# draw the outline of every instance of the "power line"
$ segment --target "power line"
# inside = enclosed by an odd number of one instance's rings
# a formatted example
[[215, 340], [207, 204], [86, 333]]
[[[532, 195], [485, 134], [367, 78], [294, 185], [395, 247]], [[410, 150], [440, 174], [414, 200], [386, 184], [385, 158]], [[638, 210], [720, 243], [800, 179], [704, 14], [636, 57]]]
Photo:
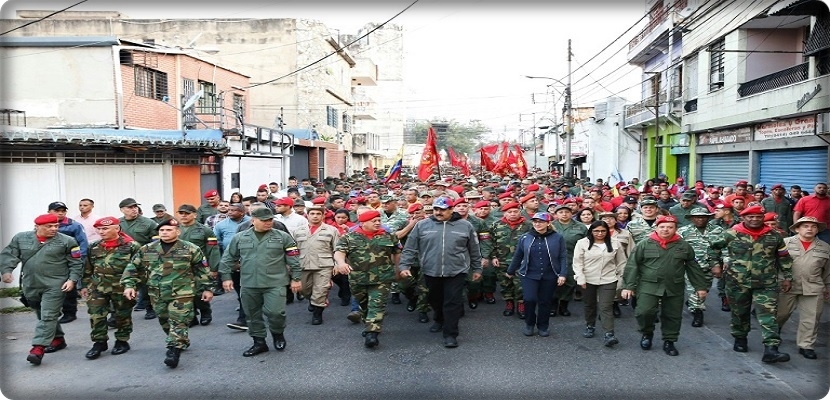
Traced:
[[251, 88], [275, 82], [286, 77], [293, 75], [321, 62], [327, 58], [341, 51], [351, 45], [366, 37], [377, 30], [383, 27], [406, 11], [417, 3], [420, 0], [415, 0], [415, 1], [393, 16], [381, 24], [375, 27], [363, 35], [355, 39], [349, 43], [341, 46], [334, 51], [311, 63], [296, 70], [282, 76], [266, 81], [247, 86], [246, 88]]
[[13, 28], [2, 33], [0, 33], [0, 36], [2, 36], [30, 25], [40, 22], [49, 18], [55, 15], [63, 12], [69, 9], [86, 2], [88, 0], [83, 0], [79, 2], [69, 6], [65, 8], [51, 13], [43, 17], [33, 21], [31, 21], [20, 26]]

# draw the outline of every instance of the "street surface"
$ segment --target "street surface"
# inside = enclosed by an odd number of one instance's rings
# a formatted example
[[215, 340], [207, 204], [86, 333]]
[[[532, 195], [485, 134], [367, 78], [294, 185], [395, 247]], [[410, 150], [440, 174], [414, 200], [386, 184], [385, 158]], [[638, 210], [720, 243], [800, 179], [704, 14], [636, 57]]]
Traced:
[[[599, 322], [595, 338], [583, 339], [583, 302], [571, 303], [572, 316], [552, 318], [550, 338], [522, 336], [523, 320], [501, 316], [503, 303], [500, 299], [495, 305], [480, 304], [477, 310], [467, 310], [461, 323], [458, 349], [444, 349], [440, 333], [429, 333], [429, 325], [417, 322], [417, 313], [406, 312], [405, 304], [391, 305], [378, 348], [364, 349], [361, 325], [354, 325], [345, 319], [350, 307], [341, 307], [336, 296], [324, 314], [324, 325], [311, 326], [307, 300], [288, 305], [287, 349], [283, 352], [274, 351], [271, 337], [267, 338], [271, 351], [247, 359], [240, 354], [253, 343], [246, 333], [229, 329], [224, 325], [235, 320], [236, 295], [215, 296], [213, 324], [191, 328], [191, 347], [183, 353], [178, 369], [170, 369], [162, 363], [165, 353], [163, 333], [156, 320], [143, 320], [144, 312], [133, 312], [135, 325], [129, 353], [113, 357], [107, 350], [97, 361], [84, 358], [91, 345], [85, 305], [79, 308], [78, 321], [63, 325], [69, 348], [45, 356], [42, 366], [31, 366], [26, 360], [36, 320], [32, 312], [0, 316], [2, 347], [1, 394], [10, 399], [241, 399], [258, 398], [313, 399], [327, 398], [392, 399], [415, 398], [444, 399], [489, 398], [512, 399], [541, 398], [640, 399], [818, 399], [827, 396], [830, 367], [828, 343], [830, 320], [825, 311], [816, 348], [819, 360], [808, 360], [796, 353], [794, 320], [785, 325], [781, 350], [791, 354], [791, 362], [776, 364], [760, 363], [763, 348], [755, 320], [749, 339], [749, 353], [733, 353], [727, 313], [722, 311], [713, 287], [703, 328], [691, 328], [691, 316], [685, 312], [676, 358], [664, 354], [658, 329], [652, 351], [641, 351], [632, 308], [623, 306], [623, 317], [616, 319], [616, 334], [621, 343], [612, 349], [603, 347]], [[114, 341], [110, 329], [110, 350]]]

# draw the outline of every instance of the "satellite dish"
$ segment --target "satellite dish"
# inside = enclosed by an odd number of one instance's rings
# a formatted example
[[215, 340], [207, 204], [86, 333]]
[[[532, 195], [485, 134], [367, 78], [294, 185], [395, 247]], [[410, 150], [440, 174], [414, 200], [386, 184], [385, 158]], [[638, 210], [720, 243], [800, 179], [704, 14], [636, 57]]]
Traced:
[[204, 95], [204, 91], [203, 90], [199, 90], [186, 101], [182, 108], [182, 111], [185, 111], [193, 107], [198, 100]]

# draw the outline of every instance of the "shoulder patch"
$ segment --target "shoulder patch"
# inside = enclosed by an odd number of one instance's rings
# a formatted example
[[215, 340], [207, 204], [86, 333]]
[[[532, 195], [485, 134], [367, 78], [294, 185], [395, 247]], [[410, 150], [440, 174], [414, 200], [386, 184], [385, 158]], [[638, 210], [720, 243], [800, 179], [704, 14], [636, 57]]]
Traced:
[[210, 246], [217, 246], [218, 244], [218, 239], [215, 237], [208, 237], [207, 241], [207, 245]]
[[72, 258], [81, 258], [81, 250], [79, 246], [74, 246], [76, 247], [72, 247], [70, 251], [70, 254]]
[[300, 252], [297, 246], [295, 245], [294, 245], [287, 247], [285, 250], [285, 254], [288, 256], [299, 256]]

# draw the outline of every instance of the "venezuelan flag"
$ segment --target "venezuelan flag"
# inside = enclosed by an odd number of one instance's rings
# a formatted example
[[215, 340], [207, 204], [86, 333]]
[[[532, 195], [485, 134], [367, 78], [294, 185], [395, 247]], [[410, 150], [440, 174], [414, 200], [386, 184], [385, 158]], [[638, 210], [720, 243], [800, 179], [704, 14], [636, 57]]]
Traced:
[[404, 147], [402, 146], [398, 154], [398, 159], [394, 165], [390, 169], [387, 174], [387, 176], [383, 179], [383, 183], [385, 184], [392, 180], [396, 180], [400, 177], [402, 166], [402, 162]]

